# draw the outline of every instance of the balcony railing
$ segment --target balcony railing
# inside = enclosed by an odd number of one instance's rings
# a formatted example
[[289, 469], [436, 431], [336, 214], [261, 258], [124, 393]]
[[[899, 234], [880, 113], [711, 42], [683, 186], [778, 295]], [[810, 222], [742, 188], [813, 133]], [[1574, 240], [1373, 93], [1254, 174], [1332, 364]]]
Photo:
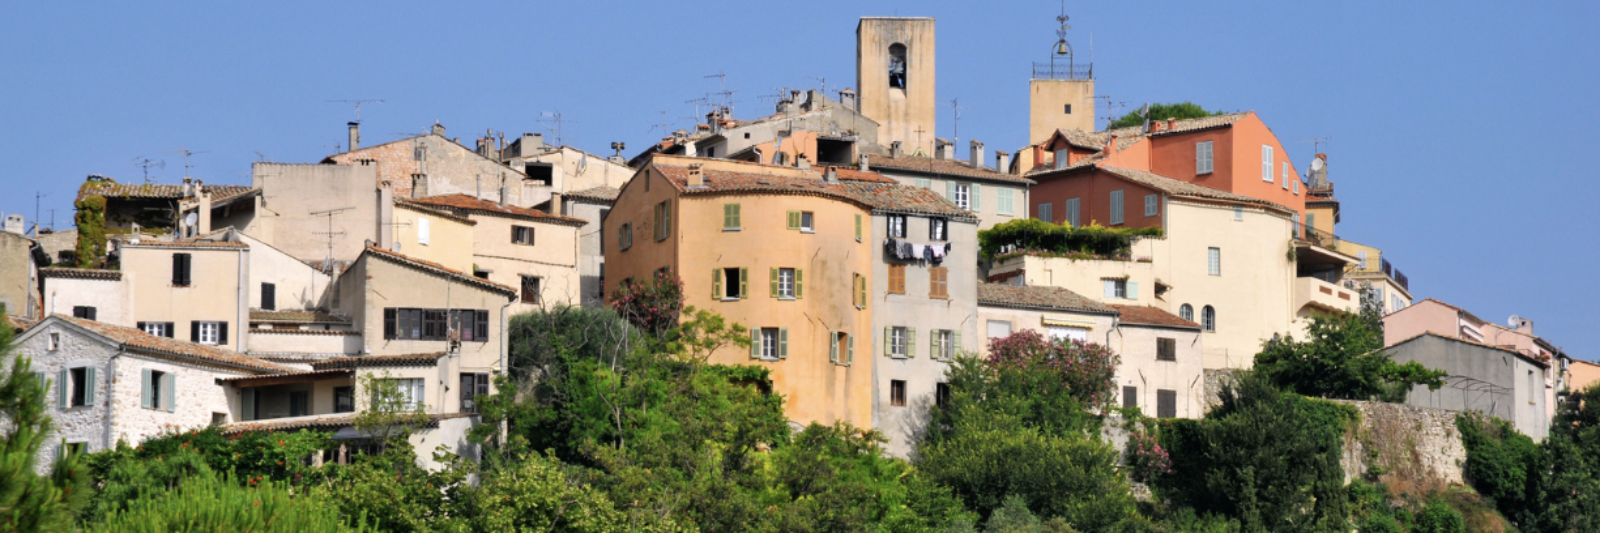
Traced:
[[1082, 66], [1074, 66], [1067, 64], [1057, 64], [1033, 62], [1033, 79], [1092, 79], [1092, 65]]
[[1300, 223], [1294, 224], [1292, 236], [1297, 239], [1311, 243], [1325, 248], [1336, 249], [1340, 240], [1337, 235]]
[[1321, 187], [1315, 187], [1307, 186], [1307, 193], [1309, 196], [1330, 198], [1334, 196], [1334, 187], [1332, 183], [1329, 183]]

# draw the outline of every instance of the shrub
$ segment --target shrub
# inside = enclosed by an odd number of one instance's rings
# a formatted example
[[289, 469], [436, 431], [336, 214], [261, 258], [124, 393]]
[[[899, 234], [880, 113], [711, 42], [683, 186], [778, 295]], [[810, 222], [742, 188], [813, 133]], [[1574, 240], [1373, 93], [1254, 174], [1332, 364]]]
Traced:
[[1429, 502], [1420, 513], [1418, 513], [1415, 520], [1414, 533], [1464, 533], [1466, 529], [1462, 515], [1441, 500], [1436, 498]]
[[1102, 258], [1129, 260], [1132, 244], [1142, 237], [1158, 237], [1162, 235], [1161, 228], [1109, 228], [1093, 223], [1075, 228], [1065, 223], [1059, 225], [1032, 218], [1026, 218], [1003, 223], [978, 233], [980, 251], [985, 258], [995, 258], [1012, 250], [1025, 250], [1036, 253], [1073, 256], [1088, 259]]
[[336, 508], [319, 499], [297, 496], [287, 485], [272, 481], [262, 481], [247, 487], [233, 480], [211, 475], [188, 476], [178, 488], [149, 497], [133, 500], [126, 510], [113, 511], [103, 523], [89, 524], [86, 530], [92, 532], [244, 531], [261, 532], [344, 531], [371, 531], [361, 516], [348, 522], [340, 516]]

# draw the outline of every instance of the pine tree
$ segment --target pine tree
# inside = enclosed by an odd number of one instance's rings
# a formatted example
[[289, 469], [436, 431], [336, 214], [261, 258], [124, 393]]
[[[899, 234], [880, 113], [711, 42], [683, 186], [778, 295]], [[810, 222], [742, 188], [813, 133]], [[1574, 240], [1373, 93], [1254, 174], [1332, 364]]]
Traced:
[[[24, 357], [15, 357], [0, 376], [0, 418], [7, 422], [0, 436], [0, 531], [54, 531], [71, 529], [75, 510], [87, 501], [87, 470], [75, 456], [67, 456], [55, 462], [48, 476], [37, 474], [37, 463], [40, 451], [45, 445], [53, 427], [52, 419], [46, 414], [46, 388], [31, 370], [31, 361]], [[10, 354], [12, 332], [9, 325], [0, 324], [0, 361]]]

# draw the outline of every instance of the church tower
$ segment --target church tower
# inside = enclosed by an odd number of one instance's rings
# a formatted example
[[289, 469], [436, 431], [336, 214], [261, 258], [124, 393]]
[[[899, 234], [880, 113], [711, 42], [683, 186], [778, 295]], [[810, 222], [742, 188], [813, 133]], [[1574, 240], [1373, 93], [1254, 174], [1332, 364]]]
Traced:
[[861, 114], [878, 122], [878, 144], [887, 147], [898, 141], [903, 153], [917, 153], [932, 156], [934, 147], [937, 104], [935, 92], [935, 20], [927, 17], [863, 17], [858, 25], [857, 82]]
[[1029, 143], [1035, 145], [1044, 142], [1059, 129], [1095, 132], [1095, 95], [1092, 62], [1078, 63], [1071, 45], [1066, 39], [1068, 17], [1064, 13], [1056, 18], [1060, 24], [1057, 41], [1052, 47], [1050, 61], [1046, 63], [1033, 62], [1033, 74], [1030, 84], [1030, 116]]

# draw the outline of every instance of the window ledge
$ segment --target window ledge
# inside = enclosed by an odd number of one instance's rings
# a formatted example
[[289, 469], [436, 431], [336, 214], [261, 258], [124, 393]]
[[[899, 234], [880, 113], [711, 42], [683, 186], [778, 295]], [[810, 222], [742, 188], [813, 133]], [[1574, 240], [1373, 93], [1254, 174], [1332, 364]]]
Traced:
[[816, 233], [814, 229], [804, 229], [804, 228], [799, 231], [802, 233], [808, 234], [812, 234]]
[[777, 298], [779, 299], [777, 300], [784, 301], [794, 301], [798, 300], [798, 298], [790, 296], [781, 296]]
[[742, 227], [726, 227], [722, 229], [725, 232], [737, 232], [742, 230]]
[[741, 300], [741, 298], [735, 297], [725, 297], [719, 300], [722, 302], [736, 302]]

